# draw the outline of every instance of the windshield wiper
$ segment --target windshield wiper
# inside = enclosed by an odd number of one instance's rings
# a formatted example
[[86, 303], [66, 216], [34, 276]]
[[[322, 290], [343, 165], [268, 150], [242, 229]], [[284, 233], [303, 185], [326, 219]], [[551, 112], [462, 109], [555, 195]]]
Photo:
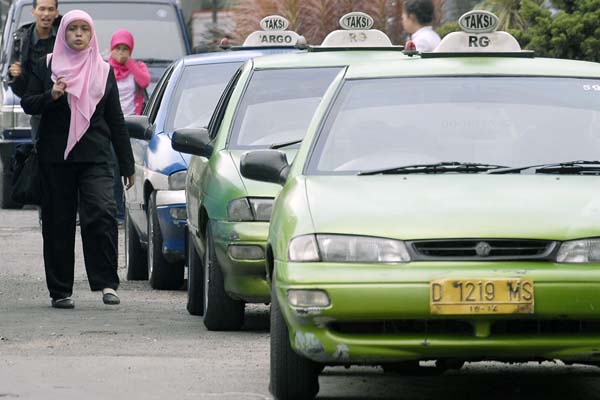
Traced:
[[600, 160], [576, 160], [574, 161], [570, 161], [558, 163], [553, 163], [506, 168], [495, 169], [487, 172], [489, 174], [505, 174], [518, 172], [519, 173], [526, 170], [532, 170], [532, 173], [565, 174], [570, 173], [593, 172], [600, 173]]
[[445, 173], [449, 172], [474, 173], [485, 172], [494, 169], [508, 168], [506, 166], [490, 164], [461, 162], [451, 161], [453, 162], [443, 162], [428, 164], [421, 164], [407, 165], [398, 167], [359, 172], [358, 175], [394, 174], [427, 173]]
[[277, 149], [290, 146], [301, 143], [304, 140], [302, 139], [297, 139], [295, 140], [286, 142], [278, 143], [270, 145], [269, 149]]

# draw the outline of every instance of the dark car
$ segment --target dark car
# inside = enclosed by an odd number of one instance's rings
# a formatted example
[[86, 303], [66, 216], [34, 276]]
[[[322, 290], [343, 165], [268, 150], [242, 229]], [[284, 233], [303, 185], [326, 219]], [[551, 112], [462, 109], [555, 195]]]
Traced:
[[[59, 0], [59, 12], [63, 14], [74, 9], [81, 9], [89, 13], [94, 20], [98, 39], [103, 56], [108, 59], [110, 51], [110, 38], [117, 29], [128, 29], [135, 38], [134, 58], [146, 62], [151, 75], [151, 82], [148, 93], [153, 89], [162, 74], [171, 62], [191, 53], [190, 43], [182, 13], [175, 0], [125, 0], [118, 3], [101, 0]], [[20, 106], [20, 100], [12, 91], [8, 83], [8, 70], [15, 40], [14, 33], [21, 26], [33, 22], [32, 9], [32, 0], [16, 0], [9, 9], [2, 39], [2, 52], [0, 56], [0, 70], [2, 78], [0, 97], [0, 208], [16, 208], [21, 206], [10, 200], [12, 174], [10, 170], [11, 159], [16, 146], [21, 143], [30, 142], [30, 128], [29, 119]]]

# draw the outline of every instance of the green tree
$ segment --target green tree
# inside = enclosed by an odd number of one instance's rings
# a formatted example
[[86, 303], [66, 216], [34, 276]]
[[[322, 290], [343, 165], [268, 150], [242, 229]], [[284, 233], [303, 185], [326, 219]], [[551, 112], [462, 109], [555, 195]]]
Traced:
[[556, 0], [552, 3], [561, 10], [554, 16], [547, 10], [539, 6], [532, 0], [524, 0], [521, 12], [522, 17], [527, 21], [529, 29], [516, 35], [521, 41], [522, 46], [535, 51], [538, 56], [594, 61], [600, 63], [600, 0]]
[[[526, 1], [518, 0], [484, 0], [475, 7], [477, 9], [482, 9], [490, 11], [497, 15], [499, 19], [499, 25], [498, 29], [506, 31], [513, 29], [526, 30], [528, 27], [528, 21], [521, 13], [521, 5]], [[545, 0], [526, 0], [538, 5], [542, 5]]]

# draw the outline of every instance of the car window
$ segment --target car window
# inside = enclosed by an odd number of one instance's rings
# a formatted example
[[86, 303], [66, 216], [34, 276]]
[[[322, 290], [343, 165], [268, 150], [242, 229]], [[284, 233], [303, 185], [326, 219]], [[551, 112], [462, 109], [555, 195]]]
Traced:
[[207, 126], [217, 103], [228, 83], [241, 63], [225, 63], [187, 66], [183, 71], [178, 83], [176, 90], [170, 101], [169, 110], [165, 130], [170, 131], [181, 128], [201, 128]]
[[145, 109], [143, 113], [144, 115], [148, 115], [150, 123], [154, 123], [159, 109], [160, 109], [161, 104], [164, 93], [174, 69], [174, 66], [171, 66], [163, 75], [157, 85], [151, 96]]
[[600, 80], [564, 78], [518, 77], [448, 77], [442, 78], [410, 78], [376, 79], [347, 81], [337, 97], [312, 153], [307, 172], [312, 173], [351, 173], [409, 165], [456, 161], [511, 166], [517, 166], [575, 160], [597, 160], [600, 153]]
[[229, 103], [232, 94], [236, 87], [242, 72], [242, 67], [240, 67], [235, 74], [231, 79], [223, 93], [215, 110], [212, 116], [208, 127], [211, 138], [215, 138], [220, 128], [224, 115]]
[[302, 139], [313, 115], [323, 95], [327, 88], [341, 69], [336, 67], [326, 68], [301, 68], [255, 71], [250, 81], [236, 114], [232, 131], [228, 145], [233, 148], [255, 148], [268, 147], [269, 145]]
[[[186, 48], [178, 17], [174, 6], [169, 4], [157, 4], [137, 2], [133, 3], [118, 3], [118, 9], [114, 2], [87, 2], [59, 3], [59, 10], [62, 15], [73, 9], [82, 9], [91, 15], [94, 21], [99, 44], [103, 58], [108, 59], [110, 52], [110, 38], [117, 29], [127, 29], [133, 34], [135, 41], [133, 57], [140, 60], [157, 59], [173, 60], [186, 55]], [[27, 23], [33, 22], [32, 9], [30, 5], [21, 8], [16, 16], [17, 26], [21, 26]]]

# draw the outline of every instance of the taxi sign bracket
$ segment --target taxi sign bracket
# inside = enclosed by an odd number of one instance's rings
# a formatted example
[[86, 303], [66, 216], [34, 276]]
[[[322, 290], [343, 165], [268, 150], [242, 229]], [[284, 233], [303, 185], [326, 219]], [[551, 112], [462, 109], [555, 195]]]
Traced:
[[420, 53], [421, 57], [425, 59], [428, 58], [447, 58], [452, 57], [456, 58], [473, 57], [491, 57], [514, 58], [535, 58], [535, 51], [527, 50], [516, 52], [426, 52]]
[[372, 47], [338, 47], [316, 46], [308, 46], [308, 52], [320, 52], [343, 51], [403, 51], [405, 46], [394, 46]]

